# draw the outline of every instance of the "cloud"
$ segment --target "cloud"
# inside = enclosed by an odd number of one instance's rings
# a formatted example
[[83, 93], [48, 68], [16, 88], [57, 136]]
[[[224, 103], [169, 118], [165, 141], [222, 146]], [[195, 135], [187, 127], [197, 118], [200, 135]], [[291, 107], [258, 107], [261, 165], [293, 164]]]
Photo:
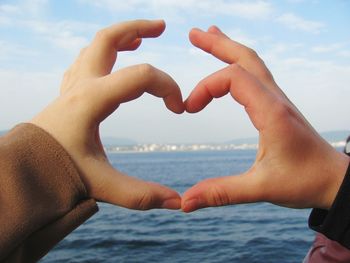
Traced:
[[339, 50], [338, 55], [343, 57], [350, 58], [350, 50], [342, 50], [344, 51], [340, 51]]
[[0, 13], [3, 14], [11, 14], [18, 13], [19, 9], [19, 7], [14, 5], [7, 4], [4, 4], [0, 5]]
[[[53, 47], [63, 49], [63, 50], [76, 53], [80, 49], [88, 44], [89, 40], [87, 36], [92, 34], [100, 28], [100, 26], [92, 23], [88, 23], [69, 20], [53, 21], [48, 21], [46, 17], [47, 17], [48, 0], [23, 0], [16, 3], [18, 4], [0, 4], [0, 26], [14, 27], [17, 30], [29, 30], [33, 32], [33, 36], [38, 36], [45, 41], [50, 43]], [[9, 46], [6, 50], [13, 50], [13, 48]], [[5, 49], [3, 41], [1, 48]]]
[[332, 57], [336, 56], [340, 58], [350, 58], [350, 55], [349, 42], [339, 42], [337, 43], [331, 43], [327, 45], [318, 45], [311, 48], [312, 53], [329, 55]]
[[324, 45], [320, 45], [312, 47], [312, 52], [319, 53], [325, 53], [337, 51], [344, 46], [344, 43], [332, 43], [334, 44]]
[[347, 99], [350, 94], [346, 84], [350, 82], [350, 64], [345, 65], [329, 59], [313, 59], [307, 56], [292, 56], [284, 59], [280, 58], [273, 58], [269, 60], [270, 68], [278, 84], [317, 130], [343, 129], [350, 122], [350, 118], [347, 114], [348, 111], [347, 106], [348, 104]]
[[[48, 5], [48, 0], [22, 0], [16, 2], [18, 3], [14, 4], [0, 4], [0, 11], [1, 17], [12, 16], [16, 15], [17, 16], [28, 16], [26, 17], [33, 16], [37, 16], [45, 12]], [[19, 18], [17, 17], [12, 17], [15, 18]]]
[[236, 16], [251, 19], [260, 19], [268, 18], [272, 11], [272, 7], [270, 3], [261, 0], [255, 1], [231, 1], [219, 0], [215, 1], [207, 0], [200, 1], [194, 0], [181, 1], [175, 0], [134, 0], [124, 1], [102, 0], [98, 1], [94, 0], [80, 0], [80, 2], [89, 4], [115, 12], [122, 12], [134, 10], [138, 12], [143, 12], [147, 13], [150, 12], [158, 16], [165, 13], [174, 15], [178, 15], [182, 13], [191, 14], [195, 14], [198, 16], [208, 16], [225, 15]]
[[239, 29], [236, 29], [232, 30], [224, 30], [225, 34], [231, 38], [232, 39], [240, 43], [249, 47], [254, 48], [257, 44], [259, 42], [258, 39], [254, 38], [253, 38], [249, 36], [241, 30]]
[[22, 27], [26, 27], [40, 36], [44, 39], [49, 42], [54, 46], [71, 52], [75, 52], [85, 46], [89, 43], [89, 39], [84, 35], [94, 32], [100, 27], [95, 24], [79, 22], [71, 21], [67, 21], [51, 22], [36, 20], [24, 20], [19, 22]]
[[323, 23], [316, 21], [307, 20], [292, 13], [286, 13], [277, 18], [277, 21], [289, 28], [293, 30], [298, 30], [302, 31], [316, 34], [321, 32], [325, 27]]
[[20, 45], [16, 43], [13, 43], [8, 41], [4, 41], [0, 40], [0, 61], [12, 60], [10, 61], [12, 61], [19, 57], [21, 58], [30, 56], [37, 55], [37, 53], [33, 51], [27, 49], [24, 45]]
[[15, 5], [5, 4], [0, 4], [0, 26], [7, 26], [11, 25], [13, 19], [11, 19], [15, 16], [17, 16], [20, 11], [20, 9], [19, 7]]

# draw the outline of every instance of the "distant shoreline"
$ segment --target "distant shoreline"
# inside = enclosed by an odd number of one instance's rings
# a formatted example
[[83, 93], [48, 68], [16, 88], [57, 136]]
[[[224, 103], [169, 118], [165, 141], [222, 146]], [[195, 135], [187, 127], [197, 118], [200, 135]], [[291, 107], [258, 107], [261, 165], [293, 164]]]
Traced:
[[[119, 146], [106, 146], [104, 150], [108, 153], [145, 153], [178, 152], [192, 152], [215, 151], [221, 151], [244, 150], [258, 150], [258, 144], [238, 144], [240, 145], [232, 144], [139, 144], [141, 145]], [[328, 142], [335, 148], [341, 148], [345, 146], [345, 141], [339, 141], [335, 142]]]

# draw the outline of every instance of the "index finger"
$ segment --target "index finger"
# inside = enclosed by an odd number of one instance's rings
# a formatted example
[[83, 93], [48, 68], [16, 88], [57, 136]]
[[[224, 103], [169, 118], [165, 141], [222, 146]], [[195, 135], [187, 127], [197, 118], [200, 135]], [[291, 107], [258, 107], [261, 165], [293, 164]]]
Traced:
[[122, 47], [130, 43], [139, 38], [158, 37], [165, 29], [165, 24], [164, 20], [135, 20], [133, 21], [129, 21], [113, 25], [97, 32], [96, 36], [92, 44], [97, 46], [103, 49], [111, 49], [117, 50]]
[[140, 64], [121, 69], [98, 80], [98, 88], [94, 89], [90, 94], [91, 106], [94, 121], [100, 122], [114, 111], [121, 104], [136, 99], [146, 92], [157, 97], [163, 98], [165, 104], [168, 109], [178, 114], [183, 113], [185, 109], [180, 88], [174, 80], [166, 73], [148, 64]]
[[254, 126], [259, 130], [261, 130], [269, 115], [269, 112], [274, 104], [276, 96], [272, 96], [272, 93], [264, 86], [251, 74], [237, 64], [233, 64], [209, 76], [198, 83], [185, 102], [186, 110], [187, 112], [192, 113], [199, 112], [211, 102], [213, 98], [219, 98], [229, 93], [237, 102], [244, 106]]
[[139, 39], [153, 37], [159, 37], [165, 29], [165, 22], [162, 20], [134, 20], [113, 25], [97, 32], [93, 41], [86, 51], [84, 56], [86, 71], [89, 75], [98, 76], [103, 76], [110, 73], [114, 65], [116, 58], [116, 52], [120, 50], [128, 50], [130, 45], [133, 46], [136, 40], [136, 48], [138, 45]]
[[195, 46], [225, 62], [229, 64], [237, 63], [238, 64], [256, 77], [264, 84], [268, 86], [274, 86], [273, 78], [270, 72], [267, 68], [264, 63], [253, 49], [247, 47], [229, 38], [216, 27], [212, 26], [207, 32], [195, 28], [190, 31], [189, 36], [191, 43]]

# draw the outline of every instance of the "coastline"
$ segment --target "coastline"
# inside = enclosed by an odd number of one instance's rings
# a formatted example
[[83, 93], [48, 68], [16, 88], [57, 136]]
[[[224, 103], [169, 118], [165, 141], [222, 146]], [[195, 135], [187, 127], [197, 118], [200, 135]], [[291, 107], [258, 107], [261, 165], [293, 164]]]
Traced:
[[[141, 153], [164, 152], [187, 152], [210, 151], [221, 151], [244, 150], [258, 150], [258, 144], [252, 144], [244, 143], [242, 144], [143, 144], [123, 146], [108, 146], [104, 147], [106, 153]], [[345, 141], [339, 141], [335, 142], [328, 142], [335, 148], [343, 148], [345, 145]]]

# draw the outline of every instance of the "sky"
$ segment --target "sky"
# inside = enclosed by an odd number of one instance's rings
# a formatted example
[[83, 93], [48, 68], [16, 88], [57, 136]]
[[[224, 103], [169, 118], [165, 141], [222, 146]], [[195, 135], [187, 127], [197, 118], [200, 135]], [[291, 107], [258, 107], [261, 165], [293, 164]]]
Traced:
[[[350, 92], [350, 1], [344, 0], [254, 0], [250, 1], [208, 0], [130, 0], [126, 1], [100, 0], [64, 0], [60, 1], [46, 0], [0, 0], [0, 130], [9, 129], [18, 123], [30, 120], [58, 95], [62, 75], [74, 60], [82, 48], [89, 44], [99, 29], [121, 21], [137, 19], [164, 19], [167, 24], [166, 31], [158, 39], [146, 39], [137, 51], [119, 54], [114, 70], [135, 64], [148, 63], [167, 72], [177, 81], [185, 98], [202, 78], [224, 67], [223, 63], [193, 47], [188, 40], [188, 32], [194, 27], [206, 29], [211, 25], [217, 25], [230, 37], [256, 50], [272, 72], [278, 84], [314, 127], [319, 131], [350, 130], [349, 98]], [[253, 137], [258, 135], [243, 109], [229, 95], [215, 100], [200, 113], [176, 115], [166, 109], [161, 99], [146, 94], [138, 100], [121, 105], [101, 126], [102, 136], [112, 136], [132, 139], [140, 143], [216, 143], [238, 138]]]

